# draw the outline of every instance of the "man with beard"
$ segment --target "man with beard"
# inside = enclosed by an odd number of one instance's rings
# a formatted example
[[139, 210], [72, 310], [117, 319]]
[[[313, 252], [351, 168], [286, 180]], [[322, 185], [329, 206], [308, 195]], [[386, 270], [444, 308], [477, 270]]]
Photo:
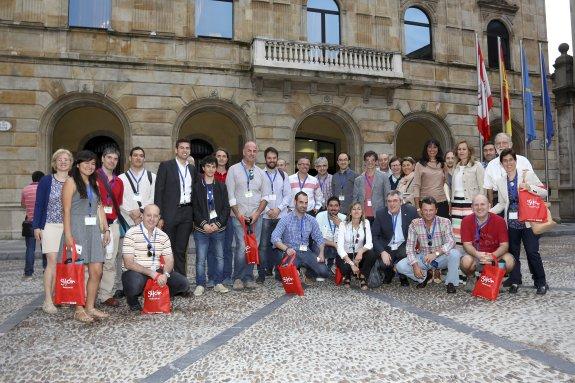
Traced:
[[340, 202], [338, 197], [332, 196], [327, 200], [327, 210], [319, 213], [316, 217], [316, 221], [317, 221], [325, 241], [324, 255], [327, 260], [327, 265], [330, 269], [334, 264], [337, 255], [337, 240], [339, 224], [346, 219], [345, 214], [340, 213]]

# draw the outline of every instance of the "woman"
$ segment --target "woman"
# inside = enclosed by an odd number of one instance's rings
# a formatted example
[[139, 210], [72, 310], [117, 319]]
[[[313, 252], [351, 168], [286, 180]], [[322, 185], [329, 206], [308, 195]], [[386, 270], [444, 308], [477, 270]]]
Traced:
[[438, 141], [432, 138], [425, 143], [422, 152], [421, 158], [415, 167], [413, 194], [414, 198], [414, 202], [419, 214], [421, 211], [419, 204], [420, 199], [427, 196], [435, 198], [437, 202], [438, 216], [449, 218], [449, 205], [444, 188], [446, 181], [446, 172], [443, 153]]
[[447, 183], [450, 188], [451, 186], [453, 171], [457, 162], [456, 154], [452, 151], [450, 149], [445, 155], [445, 167], [447, 175]]
[[471, 206], [473, 197], [479, 194], [486, 194], [483, 187], [484, 173], [484, 169], [481, 163], [475, 159], [473, 147], [469, 146], [466, 140], [462, 140], [457, 143], [456, 148], [457, 157], [458, 161], [453, 170], [451, 189], [450, 193], [451, 197], [451, 212], [453, 232], [457, 244], [462, 245], [460, 232], [461, 220], [466, 216], [472, 214]]
[[363, 211], [362, 203], [356, 202], [351, 205], [347, 219], [339, 225], [338, 231], [337, 250], [339, 257], [336, 258], [336, 263], [338, 267], [343, 275], [343, 285], [350, 288], [351, 274], [353, 273], [358, 277], [360, 284], [361, 290], [368, 290], [367, 278], [376, 260], [376, 258], [372, 250], [373, 246], [370, 225], [369, 221], [365, 217]]
[[389, 164], [390, 169], [391, 173], [389, 177], [390, 184], [391, 188], [391, 190], [396, 190], [403, 175], [402, 170], [401, 159], [395, 156], [390, 159]]
[[52, 300], [54, 290], [56, 265], [61, 239], [63, 232], [62, 197], [62, 189], [72, 165], [73, 159], [71, 152], [65, 149], [59, 149], [52, 155], [51, 164], [54, 174], [47, 175], [41, 178], [38, 185], [34, 210], [33, 225], [34, 233], [36, 240], [41, 240], [42, 252], [46, 254], [47, 264], [43, 279], [45, 296], [42, 308], [44, 312], [51, 314], [55, 314], [57, 309]]
[[506, 173], [506, 177], [499, 178], [496, 182], [498, 193], [498, 203], [489, 211], [498, 214], [504, 211], [509, 233], [509, 251], [515, 259], [515, 265], [508, 279], [504, 282], [504, 286], [509, 286], [509, 293], [517, 293], [518, 287], [522, 282], [520, 259], [520, 247], [522, 241], [535, 287], [538, 294], [545, 295], [548, 289], [545, 272], [539, 251], [539, 236], [534, 234], [528, 222], [523, 223], [518, 220], [519, 205], [518, 200], [518, 190], [526, 190], [543, 198], [547, 197], [547, 191], [537, 176], [533, 171], [524, 171], [520, 175], [517, 171], [517, 157], [513, 149], [504, 149], [500, 155], [500, 161]]
[[404, 157], [401, 161], [401, 165], [403, 176], [400, 180], [397, 189], [402, 193], [403, 203], [408, 204], [414, 205], [413, 189], [414, 185], [413, 180], [415, 174], [414, 171], [416, 163], [412, 157]]
[[78, 153], [77, 158], [71, 172], [71, 177], [65, 182], [62, 192], [63, 222], [64, 235], [61, 247], [65, 246], [69, 249], [76, 247], [79, 259], [82, 259], [88, 270], [88, 280], [86, 286], [86, 301], [85, 308], [79, 305], [76, 306], [74, 318], [81, 322], [89, 323], [97, 319], [108, 318], [108, 314], [96, 309], [94, 306], [102, 274], [102, 270], [105, 259], [103, 248], [110, 242], [110, 232], [102, 205], [95, 171], [96, 167], [96, 156], [92, 151], [83, 150]]

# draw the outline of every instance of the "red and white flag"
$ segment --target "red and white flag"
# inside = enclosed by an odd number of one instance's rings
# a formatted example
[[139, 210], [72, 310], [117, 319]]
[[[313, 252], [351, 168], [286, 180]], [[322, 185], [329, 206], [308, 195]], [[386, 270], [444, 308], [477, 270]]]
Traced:
[[477, 124], [479, 132], [483, 138], [484, 142], [490, 140], [490, 128], [489, 111], [493, 106], [493, 100], [482, 52], [478, 39], [476, 37], [477, 67], [478, 93], [478, 103]]

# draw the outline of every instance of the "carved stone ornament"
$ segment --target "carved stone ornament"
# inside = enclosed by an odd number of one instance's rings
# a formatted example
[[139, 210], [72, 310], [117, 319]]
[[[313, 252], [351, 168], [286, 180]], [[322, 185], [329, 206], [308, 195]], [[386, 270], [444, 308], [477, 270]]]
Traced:
[[214, 89], [210, 91], [209, 96], [211, 98], [218, 98], [219, 95], [217, 90], [215, 89]]
[[483, 21], [486, 22], [495, 18], [505, 17], [511, 24], [513, 19], [519, 8], [517, 5], [506, 0], [477, 0], [477, 3], [480, 9]]

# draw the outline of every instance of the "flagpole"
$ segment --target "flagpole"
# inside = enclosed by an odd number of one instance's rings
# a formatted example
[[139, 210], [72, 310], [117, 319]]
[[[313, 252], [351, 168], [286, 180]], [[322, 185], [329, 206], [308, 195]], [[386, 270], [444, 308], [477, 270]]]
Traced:
[[[549, 178], [548, 159], [547, 136], [547, 130], [548, 130], [546, 114], [547, 114], [545, 102], [545, 97], [548, 97], [544, 93], [545, 86], [544, 85], [544, 81], [548, 81], [547, 80], [544, 75], [546, 72], [543, 67], [542, 54], [542, 45], [540, 42], [538, 45], [539, 49], [539, 53], [541, 85], [541, 100], [543, 116], [543, 138], [544, 154], [545, 176], [545, 181], [548, 192], [549, 190]], [[547, 193], [546, 201], [549, 202], [549, 193]]]
[[[477, 75], [478, 79], [480, 79], [481, 78], [479, 58], [479, 42], [478, 35], [479, 34], [475, 33], [475, 40], [476, 44], [475, 49], [476, 61]], [[481, 133], [479, 129], [477, 129], [479, 137], [479, 144], [480, 162], [483, 162], [483, 138]], [[480, 91], [479, 86], [479, 81], [478, 82], [478, 95]]]
[[506, 132], [505, 122], [504, 103], [504, 93], [503, 89], [504, 87], [503, 83], [502, 64], [501, 59], [502, 55], [501, 46], [501, 39], [498, 35], [497, 39], [498, 47], [498, 60], [499, 66], [500, 88], [500, 93], [501, 115], [501, 126], [502, 132]]
[[525, 105], [526, 105], [525, 94], [525, 85], [524, 81], [525, 77], [524, 71], [525, 71], [524, 63], [523, 48], [523, 39], [521, 39], [520, 42], [521, 66], [522, 100], [523, 120], [524, 134], [525, 154], [524, 152], [526, 158], [529, 158], [529, 147], [527, 131], [527, 119]]

